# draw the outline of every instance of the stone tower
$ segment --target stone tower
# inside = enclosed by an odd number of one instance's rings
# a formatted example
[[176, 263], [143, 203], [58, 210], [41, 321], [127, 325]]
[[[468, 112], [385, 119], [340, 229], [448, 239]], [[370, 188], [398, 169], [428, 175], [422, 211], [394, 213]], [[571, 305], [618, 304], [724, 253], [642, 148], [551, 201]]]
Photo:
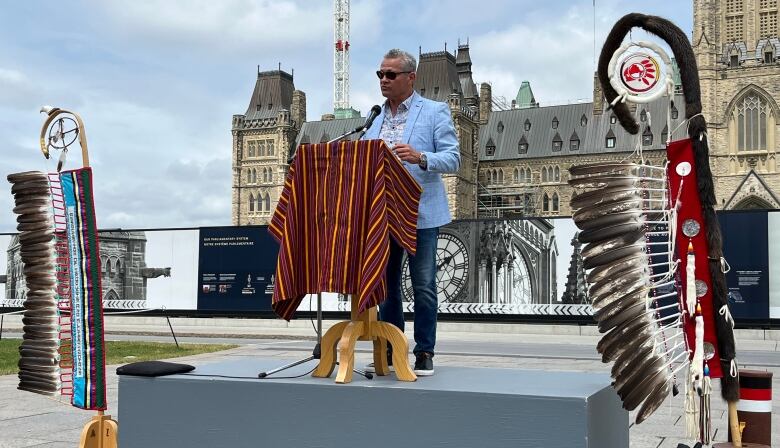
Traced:
[[479, 95], [472, 77], [469, 45], [458, 45], [457, 57], [446, 50], [428, 53], [420, 53], [415, 90], [424, 97], [437, 101], [446, 102], [449, 106], [460, 147], [461, 163], [458, 173], [443, 175], [451, 213], [455, 219], [474, 218], [476, 211], [477, 144], [479, 133]]
[[280, 196], [288, 166], [288, 159], [297, 134], [306, 118], [306, 101], [304, 93], [295, 89], [292, 75], [281, 70], [258, 72], [256, 83], [247, 111], [242, 115], [234, 115], [232, 122], [232, 165], [233, 171], [232, 194], [232, 225], [249, 225], [268, 224]]
[[701, 81], [703, 113], [710, 127], [708, 132], [712, 171], [715, 177], [718, 206], [725, 209], [764, 208], [779, 208], [780, 204], [776, 195], [780, 190], [780, 176], [778, 172], [777, 154], [780, 149], [780, 110], [777, 103], [780, 98], [780, 41], [778, 37], [778, 0], [694, 0], [694, 22], [692, 39]]

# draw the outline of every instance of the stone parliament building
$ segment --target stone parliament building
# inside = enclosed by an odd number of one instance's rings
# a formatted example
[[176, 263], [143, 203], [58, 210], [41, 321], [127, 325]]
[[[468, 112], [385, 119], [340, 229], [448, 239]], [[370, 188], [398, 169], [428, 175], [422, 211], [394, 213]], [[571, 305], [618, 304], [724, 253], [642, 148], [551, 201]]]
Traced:
[[[496, 108], [487, 82], [477, 86], [472, 79], [472, 61], [468, 45], [459, 45], [454, 55], [447, 51], [420, 54], [415, 89], [424, 97], [448, 103], [460, 142], [462, 162], [459, 173], [444, 176], [452, 213], [457, 218], [538, 216], [543, 217], [569, 216], [571, 191], [566, 182], [570, 165], [627, 158], [640, 143], [647, 161], [661, 165], [665, 158], [665, 141], [684, 138], [684, 101], [679, 87], [671, 104], [666, 98], [637, 108], [643, 131], [638, 138], [625, 132], [608, 109], [595, 76], [592, 102], [540, 107], [528, 82], [521, 85], [511, 107]], [[776, 157], [779, 149], [780, 45], [778, 38], [778, 0], [694, 0], [693, 44], [701, 80], [703, 110], [709, 125], [711, 165], [715, 178], [718, 206], [723, 209], [780, 208], [780, 179]], [[295, 88], [293, 76], [281, 70], [260, 72], [246, 113], [232, 116], [233, 145], [232, 218], [233, 225], [267, 224], [281, 192], [290, 156], [299, 144], [327, 141], [362, 123], [364, 118], [335, 119], [330, 113], [318, 121], [306, 121], [306, 94]], [[667, 113], [671, 116], [671, 134], [666, 122]]]

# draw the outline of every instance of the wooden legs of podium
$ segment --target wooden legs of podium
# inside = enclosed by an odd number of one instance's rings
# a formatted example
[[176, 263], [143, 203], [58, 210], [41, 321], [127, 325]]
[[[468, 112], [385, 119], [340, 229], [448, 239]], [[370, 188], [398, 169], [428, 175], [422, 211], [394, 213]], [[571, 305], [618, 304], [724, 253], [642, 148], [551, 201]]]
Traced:
[[331, 376], [336, 364], [336, 351], [338, 350], [339, 367], [336, 378], [336, 383], [349, 383], [352, 379], [354, 364], [354, 355], [355, 345], [358, 340], [373, 341], [373, 356], [376, 375], [382, 375], [390, 374], [386, 355], [388, 342], [393, 346], [393, 362], [398, 380], [405, 381], [415, 381], [417, 377], [410, 368], [408, 360], [408, 343], [404, 334], [395, 326], [385, 322], [377, 321], [377, 309], [373, 307], [363, 313], [357, 314], [357, 299], [353, 298], [352, 303], [352, 320], [337, 323], [326, 332], [322, 339], [320, 361], [312, 376], [325, 378]]

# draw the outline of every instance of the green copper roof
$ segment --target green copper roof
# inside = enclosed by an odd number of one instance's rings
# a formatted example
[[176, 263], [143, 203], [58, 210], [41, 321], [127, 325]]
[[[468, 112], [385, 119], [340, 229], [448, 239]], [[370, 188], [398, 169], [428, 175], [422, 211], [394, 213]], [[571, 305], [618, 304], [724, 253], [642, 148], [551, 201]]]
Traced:
[[351, 107], [346, 109], [342, 108], [338, 108], [334, 109], [334, 114], [336, 119], [357, 118], [361, 116], [359, 111], [355, 110], [355, 109]]
[[529, 81], [523, 81], [518, 91], [516, 98], [516, 106], [521, 109], [525, 108], [538, 107], [538, 103], [535, 99]]

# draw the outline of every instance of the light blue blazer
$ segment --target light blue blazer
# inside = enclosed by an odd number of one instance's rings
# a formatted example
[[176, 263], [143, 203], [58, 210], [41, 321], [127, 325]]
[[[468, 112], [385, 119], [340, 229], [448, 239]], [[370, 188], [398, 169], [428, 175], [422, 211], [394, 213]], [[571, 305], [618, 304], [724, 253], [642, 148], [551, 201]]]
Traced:
[[[416, 164], [402, 162], [423, 189], [419, 204], [417, 228], [422, 229], [437, 227], [447, 224], [452, 220], [448, 204], [445, 187], [440, 173], [456, 173], [460, 165], [459, 143], [457, 139], [449, 108], [446, 103], [427, 100], [414, 91], [402, 141], [418, 151], [427, 153], [427, 169], [423, 170]], [[384, 119], [385, 105], [382, 110], [362, 139], [378, 139]]]

